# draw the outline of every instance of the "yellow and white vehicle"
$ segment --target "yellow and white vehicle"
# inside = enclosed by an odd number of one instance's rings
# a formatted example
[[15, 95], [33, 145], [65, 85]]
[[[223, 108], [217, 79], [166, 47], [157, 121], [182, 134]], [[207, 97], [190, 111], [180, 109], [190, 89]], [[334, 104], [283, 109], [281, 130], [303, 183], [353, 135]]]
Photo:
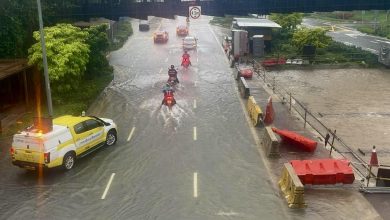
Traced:
[[12, 163], [17, 166], [28, 169], [35, 169], [39, 167], [50, 168], [61, 166], [66, 170], [72, 169], [75, 163], [76, 159], [84, 156], [105, 145], [111, 146], [115, 144], [117, 140], [117, 125], [110, 119], [100, 118], [92, 116], [79, 117], [67, 115], [53, 119], [53, 129], [47, 133], [42, 133], [42, 130], [33, 127], [14, 135], [11, 149]]

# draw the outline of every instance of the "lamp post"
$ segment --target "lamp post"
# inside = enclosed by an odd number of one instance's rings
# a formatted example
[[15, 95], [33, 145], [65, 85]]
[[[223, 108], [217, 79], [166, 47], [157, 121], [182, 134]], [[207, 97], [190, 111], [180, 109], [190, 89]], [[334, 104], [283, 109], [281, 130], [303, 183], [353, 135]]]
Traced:
[[41, 1], [39, 0], [37, 0], [38, 11], [39, 19], [40, 37], [42, 50], [43, 64], [44, 71], [45, 85], [46, 90], [47, 104], [49, 116], [51, 119], [53, 116], [52, 100], [51, 96], [50, 83], [48, 73], [47, 57], [46, 50], [45, 40], [44, 35], [43, 24], [41, 8]]

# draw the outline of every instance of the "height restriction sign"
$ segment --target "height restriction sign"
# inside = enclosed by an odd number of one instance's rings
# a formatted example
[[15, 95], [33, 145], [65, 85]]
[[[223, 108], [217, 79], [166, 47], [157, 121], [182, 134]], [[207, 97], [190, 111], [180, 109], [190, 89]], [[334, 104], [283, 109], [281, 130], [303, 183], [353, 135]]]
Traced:
[[201, 6], [190, 6], [189, 9], [189, 16], [193, 19], [198, 19], [200, 17], [201, 13]]

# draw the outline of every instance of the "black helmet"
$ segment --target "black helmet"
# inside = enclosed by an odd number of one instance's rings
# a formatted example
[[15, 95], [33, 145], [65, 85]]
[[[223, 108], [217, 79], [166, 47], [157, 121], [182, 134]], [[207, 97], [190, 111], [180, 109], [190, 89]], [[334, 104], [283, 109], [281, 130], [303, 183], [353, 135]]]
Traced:
[[174, 65], [171, 65], [171, 69], [174, 69]]

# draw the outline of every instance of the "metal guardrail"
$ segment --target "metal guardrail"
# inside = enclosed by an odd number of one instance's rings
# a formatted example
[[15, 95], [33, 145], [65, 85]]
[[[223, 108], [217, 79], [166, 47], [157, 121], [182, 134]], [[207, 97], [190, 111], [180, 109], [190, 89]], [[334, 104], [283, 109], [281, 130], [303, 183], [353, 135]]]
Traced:
[[[306, 124], [310, 125], [330, 146], [329, 154], [331, 155], [333, 150], [337, 152], [344, 158], [350, 161], [353, 168], [360, 177], [365, 179], [369, 182], [370, 178], [377, 179], [377, 176], [372, 172], [368, 163], [361, 157], [350, 147], [343, 141], [341, 137], [336, 134], [336, 130], [331, 129], [328, 127], [315, 116], [290, 92], [285, 89], [281, 86], [276, 84], [275, 77], [267, 76], [266, 71], [259, 62], [253, 61], [253, 67], [256, 73], [268, 86], [272, 87], [274, 94], [278, 95], [282, 102], [286, 104], [288, 103], [288, 107], [290, 111], [294, 111], [302, 117], [304, 121], [304, 127], [306, 127]], [[382, 165], [380, 166], [387, 167], [386, 165]]]

